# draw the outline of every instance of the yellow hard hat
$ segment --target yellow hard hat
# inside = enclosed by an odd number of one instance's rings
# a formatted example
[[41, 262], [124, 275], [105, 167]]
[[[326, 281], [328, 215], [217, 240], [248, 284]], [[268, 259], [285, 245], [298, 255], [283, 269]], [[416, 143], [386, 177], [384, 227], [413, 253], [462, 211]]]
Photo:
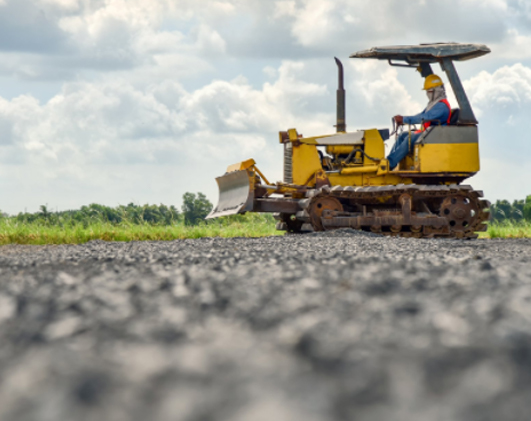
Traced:
[[425, 79], [424, 86], [423, 90], [426, 90], [431, 89], [443, 85], [443, 83], [442, 79], [438, 76], [434, 74], [430, 74], [432, 75], [428, 75]]

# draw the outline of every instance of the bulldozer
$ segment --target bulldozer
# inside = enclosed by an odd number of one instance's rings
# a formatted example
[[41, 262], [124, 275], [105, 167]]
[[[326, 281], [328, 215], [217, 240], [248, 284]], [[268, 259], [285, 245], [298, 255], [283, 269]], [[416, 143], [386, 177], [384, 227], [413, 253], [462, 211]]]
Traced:
[[[295, 233], [350, 228], [391, 236], [422, 238], [453, 238], [472, 239], [478, 237], [478, 233], [487, 229], [490, 203], [482, 198], [483, 193], [461, 183], [478, 172], [480, 165], [477, 121], [454, 64], [488, 54], [491, 50], [484, 44], [438, 43], [406, 46], [375, 47], [352, 54], [349, 58], [386, 60], [390, 66], [415, 69], [424, 77], [433, 74], [432, 65], [438, 63], [448, 80], [459, 106], [451, 111], [449, 123], [433, 122], [411, 147], [410, 153], [392, 170], [385, 155], [385, 144], [393, 135], [389, 129], [370, 129], [347, 132], [345, 120], [345, 97], [343, 64], [336, 58], [338, 76], [336, 133], [306, 138], [295, 129], [279, 132], [279, 141], [283, 148], [283, 182], [270, 183], [252, 158], [229, 166], [225, 174], [216, 179], [219, 189], [219, 202], [206, 219], [250, 212], [273, 212], [279, 230]], [[392, 131], [407, 130], [411, 133], [421, 129], [410, 125]]]

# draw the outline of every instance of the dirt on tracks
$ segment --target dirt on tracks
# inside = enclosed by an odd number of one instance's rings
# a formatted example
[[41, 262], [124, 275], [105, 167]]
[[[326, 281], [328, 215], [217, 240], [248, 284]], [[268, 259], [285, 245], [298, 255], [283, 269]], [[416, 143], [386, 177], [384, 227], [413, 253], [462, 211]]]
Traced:
[[531, 402], [531, 240], [484, 240], [470, 241], [385, 238], [347, 230], [330, 233], [251, 239], [207, 239], [166, 242], [118, 243], [93, 242], [78, 246], [0, 246], [0, 419], [4, 421], [45, 420], [251, 420], [255, 421], [330, 420], [529, 420]]

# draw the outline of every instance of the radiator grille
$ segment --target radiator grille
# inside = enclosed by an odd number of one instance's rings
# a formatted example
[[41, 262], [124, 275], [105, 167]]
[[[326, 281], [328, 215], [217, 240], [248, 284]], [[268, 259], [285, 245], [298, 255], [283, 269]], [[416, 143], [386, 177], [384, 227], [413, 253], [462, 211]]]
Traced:
[[284, 182], [287, 183], [293, 183], [292, 162], [292, 143], [290, 142], [286, 142], [288, 143], [284, 143]]

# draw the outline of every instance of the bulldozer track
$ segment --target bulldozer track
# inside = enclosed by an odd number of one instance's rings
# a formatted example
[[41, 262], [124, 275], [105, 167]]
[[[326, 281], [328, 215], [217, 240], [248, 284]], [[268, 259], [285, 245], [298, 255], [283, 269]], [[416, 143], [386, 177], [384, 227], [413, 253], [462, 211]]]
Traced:
[[444, 237], [449, 238], [478, 238], [478, 232], [485, 231], [490, 217], [488, 210], [490, 203], [482, 198], [484, 194], [467, 185], [442, 185], [438, 186], [426, 185], [398, 185], [396, 186], [369, 186], [361, 187], [343, 186], [325, 187], [307, 192], [306, 198], [301, 204], [303, 211], [297, 215], [298, 219], [310, 223], [315, 231], [329, 230], [348, 227], [393, 236], [424, 238]]

